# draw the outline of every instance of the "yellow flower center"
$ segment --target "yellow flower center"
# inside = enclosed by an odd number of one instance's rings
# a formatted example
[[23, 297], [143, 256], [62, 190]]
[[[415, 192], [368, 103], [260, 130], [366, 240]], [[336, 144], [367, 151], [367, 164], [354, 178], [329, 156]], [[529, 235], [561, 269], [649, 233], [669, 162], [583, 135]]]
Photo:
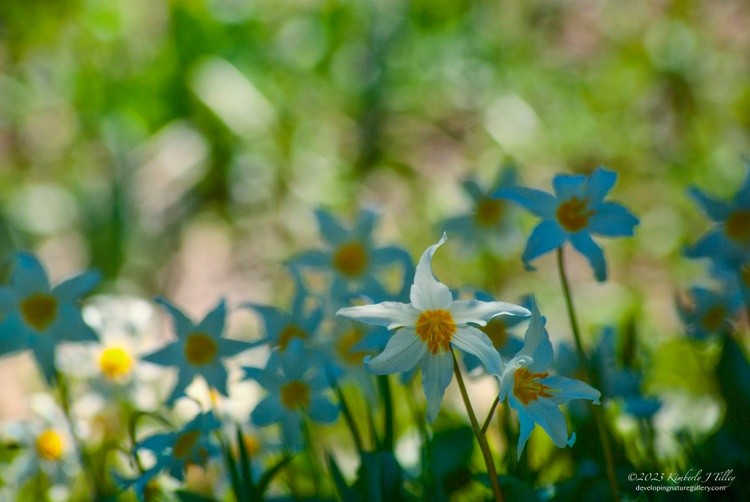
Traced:
[[361, 341], [363, 336], [363, 331], [358, 328], [352, 328], [340, 336], [337, 341], [335, 347], [336, 352], [339, 358], [344, 362], [351, 365], [362, 365], [363, 359], [367, 353], [366, 351], [357, 350], [353, 350], [353, 347]]
[[504, 204], [499, 200], [484, 198], [477, 202], [474, 217], [477, 224], [482, 227], [490, 227], [499, 221], [503, 214], [504, 210]]
[[201, 332], [194, 332], [187, 336], [184, 347], [184, 353], [187, 361], [194, 366], [202, 366], [213, 362], [218, 354], [218, 344], [212, 337], [205, 333]]
[[352, 241], [341, 245], [334, 253], [332, 260], [334, 268], [345, 277], [355, 278], [360, 276], [366, 270], [369, 260], [366, 250], [362, 244], [356, 241]]
[[310, 387], [305, 383], [298, 380], [294, 380], [283, 385], [280, 391], [280, 399], [283, 406], [290, 410], [306, 409], [309, 405], [310, 401]]
[[102, 351], [99, 360], [99, 364], [102, 374], [107, 378], [111, 380], [116, 380], [125, 377], [131, 372], [134, 363], [132, 356], [124, 349], [120, 347], [108, 347]]
[[525, 405], [542, 397], [549, 398], [553, 396], [550, 394], [551, 388], [539, 382], [539, 378], [544, 378], [548, 376], [548, 372], [540, 373], [532, 373], [527, 367], [520, 367], [514, 371], [514, 377], [513, 394], [519, 401]]
[[47, 429], [37, 436], [35, 443], [35, 447], [38, 454], [42, 459], [53, 461], [61, 459], [63, 452], [64, 444], [60, 434], [53, 430]]
[[26, 323], [37, 331], [44, 331], [56, 319], [58, 310], [58, 300], [54, 296], [44, 293], [35, 293], [24, 298], [20, 303], [20, 310], [23, 318]]
[[728, 237], [737, 242], [744, 244], [750, 242], [750, 211], [746, 210], [737, 210], [729, 215], [725, 223], [726, 233]]
[[728, 314], [727, 309], [721, 305], [715, 305], [708, 309], [702, 317], [700, 322], [703, 327], [704, 328], [709, 331], [716, 331], [721, 327]]
[[195, 445], [200, 437], [201, 433], [199, 430], [193, 430], [181, 433], [175, 441], [172, 452], [173, 457], [178, 460], [188, 460]]
[[505, 322], [499, 317], [495, 317], [488, 322], [485, 326], [481, 326], [478, 328], [489, 337], [496, 349], [503, 347], [507, 342], [509, 335], [506, 328]]
[[279, 335], [278, 345], [281, 350], [284, 351], [292, 340], [296, 338], [304, 341], [309, 338], [308, 333], [295, 324], [289, 324], [283, 328]]
[[587, 199], [580, 199], [575, 196], [559, 205], [556, 212], [556, 217], [563, 228], [570, 232], [576, 232], [586, 227], [589, 223], [589, 219], [595, 212], [589, 209]]
[[423, 311], [417, 320], [415, 329], [418, 336], [426, 343], [428, 348], [432, 354], [448, 351], [450, 347], [450, 342], [456, 330], [456, 326], [449, 311], [441, 309]]

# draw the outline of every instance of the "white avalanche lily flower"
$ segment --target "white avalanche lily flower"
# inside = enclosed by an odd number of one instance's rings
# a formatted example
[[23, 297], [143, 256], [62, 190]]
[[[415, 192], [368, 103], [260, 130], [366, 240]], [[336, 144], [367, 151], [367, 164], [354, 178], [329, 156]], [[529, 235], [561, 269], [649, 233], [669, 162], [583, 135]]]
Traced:
[[501, 374], [503, 364], [499, 354], [486, 334], [475, 326], [485, 326], [490, 319], [499, 315], [529, 316], [531, 312], [520, 306], [503, 302], [486, 302], [475, 300], [455, 300], [448, 287], [435, 279], [431, 269], [432, 257], [437, 248], [447, 240], [444, 233], [440, 241], [427, 249], [421, 257], [416, 269], [414, 281], [411, 287], [409, 304], [389, 301], [377, 304], [342, 308], [336, 314], [342, 316], [395, 330], [382, 353], [373, 358], [365, 358], [366, 367], [373, 373], [380, 375], [408, 371], [419, 364], [422, 371], [422, 383], [428, 403], [427, 419], [432, 422], [437, 416], [445, 390], [452, 378], [453, 364], [451, 348], [456, 347], [478, 357], [489, 374]]

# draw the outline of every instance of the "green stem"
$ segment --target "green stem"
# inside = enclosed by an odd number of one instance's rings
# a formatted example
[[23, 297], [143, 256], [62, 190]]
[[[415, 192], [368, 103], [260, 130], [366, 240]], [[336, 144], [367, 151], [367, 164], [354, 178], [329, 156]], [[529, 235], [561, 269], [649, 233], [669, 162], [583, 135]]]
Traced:
[[387, 451], [392, 452], [394, 447], [394, 424], [393, 401], [391, 388], [387, 375], [378, 375], [378, 383], [384, 406], [384, 427], [385, 427], [383, 443], [383, 448]]
[[464, 404], [468, 413], [473, 431], [480, 447], [487, 470], [494, 496], [495, 502], [502, 502], [504, 499], [500, 485], [489, 445], [484, 434], [480, 428], [471, 404], [469, 398], [455, 355], [451, 348], [451, 352], [453, 359], [453, 367]]
[[94, 470], [95, 464], [90, 457], [77, 433], [74, 420], [72, 415], [69, 390], [63, 374], [56, 371], [56, 378], [57, 386], [60, 396], [61, 407], [70, 430], [71, 436], [78, 452], [81, 465], [89, 479], [90, 486], [93, 492], [94, 500], [100, 500], [103, 496], [101, 488]]
[[[587, 361], [586, 354], [583, 347], [581, 334], [571, 295], [569, 284], [565, 270], [563, 250], [562, 246], [557, 248], [557, 259], [559, 274], [567, 309], [576, 347], [583, 371], [586, 382], [591, 384], [592, 380]], [[615, 472], [609, 437], [605, 428], [604, 421], [600, 408], [593, 404], [590, 408], [592, 412], [599, 437], [606, 466], [606, 471], [612, 497], [615, 502], [620, 501], [619, 490]]]
[[513, 428], [511, 417], [510, 407], [504, 405], [503, 409], [502, 422], [501, 428], [506, 438], [507, 446], [507, 461], [509, 473], [516, 473], [518, 465], [517, 452], [517, 447], [518, 437]]
[[350, 431], [357, 450], [361, 458], [365, 450], [364, 449], [363, 442], [359, 431], [354, 420], [353, 415], [342, 390], [335, 378], [329, 378], [331, 385], [338, 397], [345, 420]]
[[496, 410], [496, 409], [500, 402], [499, 394], [495, 399], [489, 412], [481, 429], [482, 434], [485, 434], [491, 423], [492, 418]]

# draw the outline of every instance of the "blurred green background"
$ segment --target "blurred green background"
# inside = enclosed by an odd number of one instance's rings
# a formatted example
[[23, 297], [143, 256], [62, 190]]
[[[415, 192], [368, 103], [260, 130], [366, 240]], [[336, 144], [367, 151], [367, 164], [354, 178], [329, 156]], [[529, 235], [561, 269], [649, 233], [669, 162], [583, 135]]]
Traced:
[[[518, 165], [524, 184], [547, 190], [554, 172], [589, 171], [601, 163], [621, 174], [613, 195], [642, 219], [636, 239], [605, 244], [613, 281], [597, 286], [581, 257], [573, 258], [585, 323], [613, 323], [635, 312], [652, 338], [679, 332], [673, 306], [675, 291], [705, 273], [701, 264], [685, 262], [680, 251], [709, 226], [684, 193], [690, 183], [723, 197], [731, 194], [744, 175], [743, 163], [750, 141], [750, 5], [741, 1], [479, 1], [457, 0], [380, 1], [258, 0], [5, 0], [0, 3], [0, 131], [1, 249], [6, 269], [13, 249], [29, 248], [38, 251], [56, 279], [88, 266], [101, 270], [109, 281], [104, 290], [142, 295], [167, 294], [197, 316], [226, 291], [231, 300], [275, 300], [282, 296], [283, 261], [318, 239], [311, 210], [322, 205], [345, 217], [363, 205], [377, 205], [383, 214], [380, 241], [402, 244], [416, 255], [437, 237], [441, 220], [467, 208], [459, 183], [470, 172], [489, 184], [503, 163]], [[486, 287], [510, 297], [534, 291], [554, 309], [562, 309], [550, 257], [540, 260], [540, 273], [524, 273], [518, 259], [522, 242], [475, 268], [454, 242], [452, 251], [436, 257], [436, 273], [450, 284]], [[524, 236], [534, 220], [518, 212]]]

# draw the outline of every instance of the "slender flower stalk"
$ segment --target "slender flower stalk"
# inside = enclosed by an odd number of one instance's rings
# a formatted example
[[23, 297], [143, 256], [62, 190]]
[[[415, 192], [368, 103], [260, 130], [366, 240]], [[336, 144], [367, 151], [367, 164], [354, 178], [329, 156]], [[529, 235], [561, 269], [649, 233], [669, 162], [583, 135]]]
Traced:
[[504, 500], [502, 490], [500, 486], [491, 451], [483, 431], [479, 426], [477, 419], [472, 406], [453, 350], [451, 350], [453, 361], [453, 368], [465, 407], [469, 416], [472, 428], [475, 436], [480, 447], [487, 470], [494, 496], [496, 502], [500, 502]]
[[360, 433], [350, 407], [349, 406], [345, 398], [343, 391], [334, 377], [329, 374], [329, 381], [338, 398], [343, 416], [350, 431], [358, 453], [361, 457], [364, 452], [364, 448]]
[[493, 403], [486, 419], [481, 429], [482, 433], [485, 434], [490, 425], [496, 409], [500, 402], [499, 396], [497, 396]]
[[[560, 278], [569, 318], [577, 350], [583, 369], [586, 382], [591, 384], [591, 375], [587, 363], [586, 355], [583, 346], [577, 317], [573, 306], [572, 297], [565, 269], [564, 261], [563, 249], [561, 245], [557, 250], [557, 259]], [[606, 471], [612, 497], [614, 501], [620, 501], [619, 489], [616, 477], [610, 443], [608, 434], [604, 426], [604, 421], [600, 409], [596, 406], [590, 406], [602, 447], [603, 454], [606, 466]]]

